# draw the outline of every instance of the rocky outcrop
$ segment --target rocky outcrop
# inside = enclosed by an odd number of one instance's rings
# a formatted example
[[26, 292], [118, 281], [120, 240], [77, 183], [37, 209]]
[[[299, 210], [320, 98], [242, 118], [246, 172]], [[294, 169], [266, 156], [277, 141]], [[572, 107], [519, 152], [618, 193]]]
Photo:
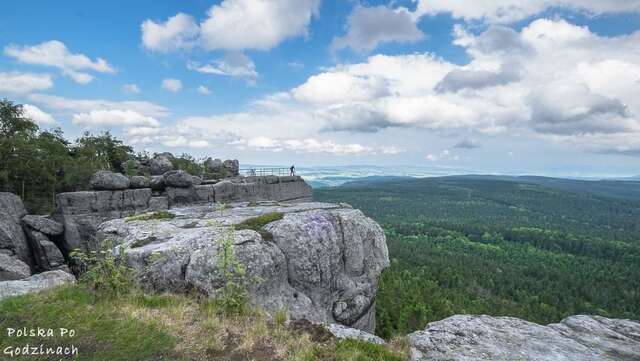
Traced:
[[163, 176], [164, 180], [164, 184], [168, 187], [184, 188], [188, 188], [193, 186], [193, 177], [188, 173], [182, 170], [177, 170], [173, 171], [166, 172]]
[[44, 216], [34, 215], [27, 215], [22, 218], [23, 224], [48, 236], [59, 236], [63, 234], [64, 230], [63, 225], [49, 218]]
[[367, 342], [381, 345], [386, 343], [383, 339], [370, 333], [357, 329], [338, 324], [329, 324], [324, 326], [332, 335], [339, 339], [355, 339]]
[[134, 176], [130, 177], [130, 188], [135, 189], [146, 188], [150, 188], [151, 186], [150, 180], [148, 177], [142, 176]]
[[409, 335], [412, 348], [412, 361], [451, 360], [469, 361], [474, 360], [515, 360], [546, 361], [562, 360], [599, 361], [609, 360], [623, 361], [640, 360], [640, 322], [620, 319], [612, 319], [596, 316], [570, 316], [559, 323], [545, 326], [510, 317], [503, 317], [456, 315], [440, 321], [429, 323], [425, 329]]
[[41, 291], [66, 284], [75, 283], [75, 277], [69, 273], [59, 270], [40, 273], [21, 280], [17, 280], [0, 282], [0, 299], [8, 297], [21, 295]]
[[[141, 285], [160, 291], [194, 291], [213, 296], [224, 283], [218, 266], [219, 242], [223, 237], [232, 237], [234, 254], [246, 267], [248, 287], [252, 302], [268, 310], [287, 309], [293, 318], [305, 318], [316, 322], [339, 323], [370, 332], [374, 327], [374, 306], [379, 274], [389, 263], [384, 233], [378, 225], [359, 211], [344, 206], [320, 203], [280, 204], [276, 202], [263, 202], [255, 204], [241, 203], [223, 211], [212, 205], [170, 209], [176, 217], [150, 221], [127, 221], [123, 219], [112, 220], [99, 225], [97, 240], [113, 240], [125, 247], [126, 262], [137, 271], [137, 280]], [[229, 227], [251, 218], [273, 212], [283, 213], [283, 218], [265, 225], [260, 233], [252, 230], [234, 230]]]
[[151, 188], [113, 191], [93, 191], [61, 193], [56, 196], [56, 211], [52, 217], [64, 225], [64, 242], [59, 246], [65, 255], [77, 248], [85, 251], [90, 250], [99, 250], [99, 245], [95, 237], [97, 226], [104, 221], [121, 218], [143, 213], [148, 209], [152, 194]]
[[173, 166], [172, 161], [173, 156], [169, 153], [163, 153], [155, 156], [149, 162], [149, 170], [152, 175], [161, 175], [169, 171], [173, 170]]
[[29, 265], [14, 257], [9, 256], [5, 254], [0, 253], [0, 281], [16, 280], [26, 278], [30, 276], [31, 272]]
[[234, 159], [233, 160], [229, 159], [224, 161], [217, 159], [208, 158], [204, 163], [206, 173], [215, 179], [220, 179], [239, 176], [239, 164], [238, 160]]
[[27, 213], [21, 200], [17, 195], [10, 193], [0, 192], [0, 253], [16, 258], [27, 264], [32, 265], [31, 254], [27, 240], [22, 230], [21, 223], [21, 219]]
[[98, 171], [91, 177], [90, 181], [90, 185], [92, 189], [97, 190], [123, 190], [129, 188], [130, 184], [129, 178], [122, 174], [109, 171]]

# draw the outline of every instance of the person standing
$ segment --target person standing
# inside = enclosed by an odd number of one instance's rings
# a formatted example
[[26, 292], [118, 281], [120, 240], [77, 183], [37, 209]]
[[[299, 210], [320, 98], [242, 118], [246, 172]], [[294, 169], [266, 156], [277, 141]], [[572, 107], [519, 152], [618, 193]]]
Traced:
[[293, 164], [290, 168], [290, 176], [295, 176], [295, 167]]

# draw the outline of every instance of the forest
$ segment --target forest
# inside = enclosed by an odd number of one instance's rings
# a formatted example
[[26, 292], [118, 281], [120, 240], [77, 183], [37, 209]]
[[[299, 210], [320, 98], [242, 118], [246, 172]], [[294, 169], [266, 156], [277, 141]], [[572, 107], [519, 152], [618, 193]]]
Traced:
[[387, 234], [391, 265], [382, 275], [377, 301], [377, 334], [386, 337], [422, 329], [429, 322], [442, 319], [454, 314], [485, 314], [517, 317], [543, 324], [552, 323], [573, 314], [596, 314], [610, 317], [640, 319], [640, 200], [622, 195], [640, 191], [640, 182], [605, 182], [534, 178], [457, 176], [436, 178], [357, 181], [339, 187], [318, 189], [313, 193], [317, 201], [348, 202], [383, 225]]

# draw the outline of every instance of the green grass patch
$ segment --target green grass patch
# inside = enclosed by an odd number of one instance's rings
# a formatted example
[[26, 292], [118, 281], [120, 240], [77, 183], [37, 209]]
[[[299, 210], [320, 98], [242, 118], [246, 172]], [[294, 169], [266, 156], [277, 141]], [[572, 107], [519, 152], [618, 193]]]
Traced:
[[248, 229], [253, 230], [261, 234], [262, 238], [265, 240], [270, 241], [273, 239], [273, 235], [263, 228], [269, 223], [280, 220], [284, 217], [284, 213], [278, 212], [270, 212], [256, 217], [250, 218], [236, 225], [235, 228], [237, 230], [243, 230]]
[[[0, 349], [21, 347], [27, 344], [49, 347], [68, 347], [72, 345], [78, 347], [78, 355], [74, 358], [64, 358], [82, 360], [120, 360], [125, 361], [132, 360], [132, 356], [139, 360], [153, 359], [170, 355], [175, 343], [174, 337], [154, 323], [145, 322], [128, 315], [119, 314], [119, 306], [123, 303], [122, 299], [103, 301], [97, 301], [91, 292], [77, 286], [69, 286], [41, 293], [9, 298], [0, 302], [0, 327], [4, 332], [7, 328], [20, 329], [33, 329], [42, 328], [54, 330], [54, 337], [0, 337]], [[60, 336], [60, 327], [76, 331], [73, 338]], [[60, 360], [61, 356], [31, 356], [31, 359], [44, 360]]]
[[158, 220], [165, 219], [171, 219], [175, 217], [175, 215], [165, 210], [161, 210], [163, 211], [158, 211], [151, 213], [144, 213], [146, 214], [137, 215], [125, 218], [125, 222], [140, 221]]
[[381, 345], [373, 344], [368, 342], [352, 339], [346, 339], [338, 342], [335, 349], [335, 357], [337, 361], [404, 361], [407, 359], [405, 355], [391, 350]]

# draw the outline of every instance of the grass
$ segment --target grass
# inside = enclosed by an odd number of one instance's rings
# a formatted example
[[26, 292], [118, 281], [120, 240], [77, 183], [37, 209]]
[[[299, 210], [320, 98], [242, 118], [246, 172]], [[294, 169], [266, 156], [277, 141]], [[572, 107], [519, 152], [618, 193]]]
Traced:
[[273, 235], [263, 228], [269, 223], [280, 220], [284, 217], [284, 214], [280, 212], [270, 212], [256, 217], [250, 218], [236, 225], [235, 228], [237, 230], [247, 230], [245, 229], [253, 230], [257, 232], [261, 235], [264, 240], [270, 241], [273, 239]]
[[160, 210], [162, 211], [158, 211], [151, 213], [147, 213], [139, 215], [132, 216], [125, 218], [125, 222], [140, 221], [158, 220], [163, 219], [171, 219], [175, 217], [175, 215], [165, 210]]
[[[79, 349], [78, 360], [132, 360], [269, 360], [292, 361], [389, 361], [407, 360], [408, 356], [408, 345], [392, 342], [383, 346], [352, 340], [338, 341], [331, 337], [318, 338], [318, 333], [328, 332], [319, 326], [311, 325], [304, 329], [295, 326], [295, 322], [288, 321], [286, 311], [278, 312], [272, 319], [259, 310], [253, 309], [242, 315], [225, 315], [213, 299], [199, 299], [190, 295], [150, 294], [137, 290], [117, 298], [101, 299], [78, 284], [55, 289], [41, 293], [10, 298], [0, 301], [0, 328], [4, 334], [0, 339], [0, 348], [23, 346], [28, 343], [33, 345], [64, 346], [76, 345]], [[57, 329], [61, 327], [75, 330], [76, 336], [72, 338], [55, 337], [49, 338], [25, 337], [19, 339], [4, 337], [6, 328], [36, 328], [39, 327]], [[30, 359], [47, 360], [57, 360], [61, 358], [34, 357]]]

